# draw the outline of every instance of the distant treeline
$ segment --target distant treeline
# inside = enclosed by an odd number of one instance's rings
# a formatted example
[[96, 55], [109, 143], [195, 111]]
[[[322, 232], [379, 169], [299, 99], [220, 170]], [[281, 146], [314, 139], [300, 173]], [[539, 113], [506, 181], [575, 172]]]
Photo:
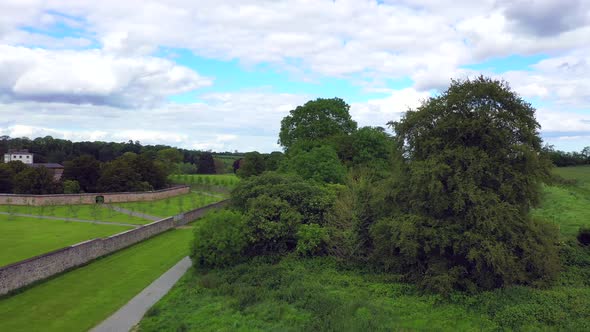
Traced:
[[54, 138], [52, 136], [40, 137], [33, 139], [25, 138], [11, 138], [7, 136], [0, 136], [0, 155], [2, 155], [10, 149], [27, 149], [34, 154], [35, 163], [60, 163], [84, 155], [90, 155], [99, 161], [104, 162], [112, 161], [127, 152], [132, 152], [138, 154], [144, 154], [155, 155], [158, 151], [173, 148], [179, 151], [182, 155], [182, 163], [197, 164], [201, 155], [205, 153], [209, 153], [216, 157], [223, 159], [229, 158], [234, 159], [240, 158], [243, 154], [237, 152], [222, 152], [212, 153], [209, 151], [202, 151], [182, 149], [175, 148], [167, 145], [143, 145], [138, 141], [130, 141], [121, 143], [96, 141], [73, 142], [69, 140]]
[[590, 164], [590, 146], [585, 147], [579, 152], [568, 152], [557, 150], [552, 145], [548, 145], [544, 147], [545, 154], [546, 152], [547, 154], [555, 166], [559, 167], [572, 166], [583, 165]]

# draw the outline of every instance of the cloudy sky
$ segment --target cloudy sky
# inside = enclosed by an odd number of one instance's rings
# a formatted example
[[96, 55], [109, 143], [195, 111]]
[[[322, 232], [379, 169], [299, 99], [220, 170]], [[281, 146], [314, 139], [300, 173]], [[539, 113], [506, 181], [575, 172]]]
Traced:
[[464, 78], [483, 74], [507, 80], [514, 89], [535, 106], [545, 141], [563, 150], [578, 150], [590, 144], [590, 0], [402, 0], [398, 1], [354, 0], [103, 0], [99, 1], [0, 0], [0, 135], [37, 137], [47, 135], [74, 140], [140, 141], [144, 143], [162, 143], [181, 147], [222, 151], [277, 150], [276, 140], [281, 118], [297, 105], [318, 97], [341, 97], [350, 104], [353, 117], [361, 125], [384, 125], [387, 121], [398, 119], [401, 113], [448, 85], [450, 78]]

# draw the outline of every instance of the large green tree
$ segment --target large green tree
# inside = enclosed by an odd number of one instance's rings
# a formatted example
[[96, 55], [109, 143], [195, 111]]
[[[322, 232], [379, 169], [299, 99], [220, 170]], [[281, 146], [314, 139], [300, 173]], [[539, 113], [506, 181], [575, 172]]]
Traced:
[[42, 166], [40, 167], [28, 167], [24, 170], [15, 176], [14, 185], [14, 192], [18, 194], [52, 194], [59, 190], [53, 178], [53, 172]]
[[483, 288], [487, 289], [512, 284], [535, 284], [547, 282], [555, 276], [559, 268], [556, 245], [558, 232], [554, 226], [531, 219], [528, 211], [540, 200], [540, 182], [549, 175], [550, 163], [542, 158], [539, 126], [534, 116], [535, 110], [503, 82], [481, 77], [472, 80], [453, 81], [447, 91], [423, 103], [417, 110], [408, 111], [400, 121], [392, 123], [397, 141], [405, 158], [404, 171], [392, 188], [387, 200], [391, 208], [391, 215], [373, 226], [372, 233], [375, 243], [375, 258], [384, 266], [406, 273], [425, 287], [446, 291], [455, 288], [468, 289]]
[[13, 187], [13, 182], [15, 174], [13, 170], [9, 165], [5, 164], [0, 164], [0, 193], [12, 193]]
[[281, 126], [278, 143], [288, 150], [294, 144], [301, 141], [311, 141], [316, 142], [350, 134], [355, 131], [357, 127], [357, 123], [351, 119], [349, 112], [350, 106], [341, 99], [337, 98], [328, 99], [318, 98], [294, 109], [281, 122]]
[[100, 162], [90, 155], [84, 155], [64, 163], [64, 169], [63, 178], [66, 180], [73, 180], [78, 182], [82, 191], [87, 192], [92, 192], [96, 191], [97, 182], [100, 176]]
[[265, 161], [263, 155], [257, 152], [250, 152], [246, 153], [240, 166], [236, 173], [240, 178], [245, 178], [262, 174], [265, 170]]

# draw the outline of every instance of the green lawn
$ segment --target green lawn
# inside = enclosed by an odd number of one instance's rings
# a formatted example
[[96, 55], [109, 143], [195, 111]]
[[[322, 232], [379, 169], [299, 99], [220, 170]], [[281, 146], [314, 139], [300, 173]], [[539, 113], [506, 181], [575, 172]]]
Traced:
[[114, 225], [102, 225], [86, 223], [70, 222], [55, 220], [36, 219], [25, 217], [19, 217], [0, 215], [0, 266], [2, 266], [81, 242], [89, 239], [108, 236], [114, 234], [127, 230], [129, 227]]
[[566, 237], [574, 237], [581, 226], [590, 227], [590, 196], [583, 191], [571, 186], [544, 186], [543, 191], [543, 200], [541, 206], [533, 211], [533, 215], [542, 219], [553, 222], [559, 226], [561, 234]]
[[95, 205], [68, 205], [54, 206], [50, 205], [46, 206], [32, 206], [0, 205], [0, 212], [7, 212], [45, 216], [50, 216], [62, 218], [70, 218], [101, 221], [112, 222], [117, 222], [135, 224], [145, 224], [151, 222], [151, 221], [142, 218], [131, 216], [109, 209]]
[[175, 264], [188, 253], [188, 244], [193, 232], [188, 229], [175, 229], [96, 261], [90, 264], [41, 283], [18, 294], [0, 300], [0, 331], [86, 331], [91, 328], [117, 310], [139, 292]]
[[223, 197], [217, 195], [192, 192], [191, 193], [157, 201], [134, 202], [124, 203], [116, 203], [115, 205], [134, 211], [143, 213], [154, 216], [165, 217], [176, 215], [183, 212], [201, 207], [223, 200]]
[[587, 166], [565, 167], [555, 168], [554, 171], [557, 175], [569, 180], [576, 180], [578, 186], [588, 190], [590, 190], [590, 165], [585, 165]]
[[199, 174], [176, 174], [169, 176], [173, 183], [181, 184], [196, 185], [212, 185], [221, 187], [225, 187], [230, 189], [236, 186], [239, 182], [239, 178], [234, 174], [217, 174], [213, 175]]

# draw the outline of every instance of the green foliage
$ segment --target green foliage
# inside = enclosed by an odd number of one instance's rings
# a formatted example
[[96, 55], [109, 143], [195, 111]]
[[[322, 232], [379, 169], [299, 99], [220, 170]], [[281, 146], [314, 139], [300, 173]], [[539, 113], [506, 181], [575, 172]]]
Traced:
[[369, 234], [369, 228], [381, 215], [382, 200], [380, 196], [380, 186], [374, 181], [373, 176], [364, 170], [350, 173], [345, 186], [339, 190], [336, 200], [326, 219], [326, 226], [329, 232], [328, 249], [330, 254], [345, 262], [356, 262], [365, 261], [372, 248], [372, 240]]
[[248, 243], [248, 237], [249, 231], [246, 227], [245, 217], [241, 213], [227, 210], [224, 210], [211, 213], [201, 219], [195, 229], [191, 252], [191, 257], [196, 266], [200, 268], [210, 268], [231, 265], [239, 261]]
[[302, 177], [303, 179], [329, 183], [343, 183], [346, 175], [346, 169], [341, 163], [335, 150], [329, 145], [315, 147], [308, 151], [294, 147], [289, 151], [288, 158], [283, 163], [283, 171], [292, 172]]
[[60, 188], [54, 181], [52, 172], [46, 168], [41, 166], [42, 167], [28, 167], [16, 175], [14, 179], [14, 192], [18, 194], [33, 194], [37, 195], [42, 194], [50, 194], [60, 192]]
[[200, 174], [215, 174], [216, 172], [214, 159], [211, 153], [207, 152], [205, 152], [200, 154], [198, 161], [197, 173]]
[[260, 153], [256, 152], [250, 152], [245, 154], [245, 156], [240, 164], [240, 166], [236, 173], [238, 177], [242, 178], [246, 178], [262, 174], [266, 169], [264, 157]]
[[333, 205], [336, 196], [335, 192], [323, 186], [305, 181], [298, 176], [289, 174], [281, 174], [273, 172], [266, 172], [259, 176], [249, 178], [241, 181], [232, 192], [232, 204], [240, 211], [245, 212], [249, 210], [248, 205], [250, 200], [263, 195], [273, 198], [277, 198], [286, 202], [302, 215], [303, 218], [302, 223], [316, 223], [323, 226], [326, 215]]
[[279, 136], [279, 144], [288, 149], [294, 144], [301, 141], [318, 141], [331, 138], [335, 136], [345, 136], [351, 134], [357, 127], [357, 123], [351, 119], [349, 112], [350, 106], [341, 99], [338, 98], [328, 99], [319, 98], [313, 101], [309, 101], [302, 106], [298, 106], [295, 110], [291, 110], [289, 115], [284, 118], [281, 122], [281, 128]]
[[63, 188], [64, 194], [75, 194], [80, 193], [81, 189], [79, 184], [78, 181], [74, 180], [65, 180], [63, 183]]
[[274, 151], [269, 154], [265, 154], [263, 155], [265, 164], [265, 170], [270, 171], [277, 171], [285, 156], [282, 152]]
[[87, 192], [95, 192], [97, 188], [97, 182], [100, 176], [100, 162], [90, 155], [83, 155], [68, 161], [64, 162], [64, 169], [63, 178], [66, 180], [73, 180], [78, 182], [82, 191]]
[[129, 152], [114, 160], [103, 165], [100, 177], [97, 184], [100, 191], [113, 192], [138, 191], [147, 191], [164, 188], [168, 183], [167, 178], [166, 167], [159, 161], [154, 161], [146, 154], [139, 155]]
[[400, 207], [399, 211], [375, 225], [372, 230], [375, 243], [375, 257], [381, 264], [400, 270], [407, 270], [409, 278], [428, 288], [446, 292], [453, 288], [470, 289], [482, 288], [487, 289], [513, 284], [545, 284], [554, 278], [559, 268], [557, 252], [557, 229], [527, 216], [530, 208], [540, 201], [540, 183], [549, 177], [550, 164], [541, 157], [541, 142], [533, 108], [514, 93], [505, 83], [481, 77], [474, 80], [453, 81], [449, 89], [440, 95], [427, 101], [415, 111], [410, 111], [398, 122], [392, 124], [396, 133], [396, 140], [406, 159], [404, 174], [394, 181], [394, 186], [388, 195], [389, 203]]
[[15, 174], [13, 170], [9, 165], [3, 163], [1, 164], [0, 165], [0, 193], [12, 193], [13, 189], [13, 183]]
[[328, 241], [328, 234], [327, 229], [316, 224], [306, 224], [300, 226], [296, 234], [297, 238], [296, 252], [301, 256], [317, 256], [321, 254], [325, 253], [326, 242]]
[[391, 136], [387, 134], [383, 128], [379, 127], [362, 127], [348, 136], [338, 140], [338, 154], [341, 160], [347, 165], [353, 167], [364, 167], [373, 168], [378, 170], [382, 170], [386, 169], [390, 161], [394, 148], [393, 140]]
[[247, 228], [249, 232], [249, 237], [250, 246], [247, 252], [251, 255], [259, 255], [277, 253], [284, 253], [293, 250], [297, 244], [296, 235], [297, 229], [303, 220], [302, 215], [287, 202], [279, 198], [268, 196], [264, 194], [248, 200], [247, 221]]
[[585, 246], [589, 246], [590, 244], [590, 228], [586, 227], [582, 228], [580, 228], [577, 237], [577, 239], [579, 243]]

